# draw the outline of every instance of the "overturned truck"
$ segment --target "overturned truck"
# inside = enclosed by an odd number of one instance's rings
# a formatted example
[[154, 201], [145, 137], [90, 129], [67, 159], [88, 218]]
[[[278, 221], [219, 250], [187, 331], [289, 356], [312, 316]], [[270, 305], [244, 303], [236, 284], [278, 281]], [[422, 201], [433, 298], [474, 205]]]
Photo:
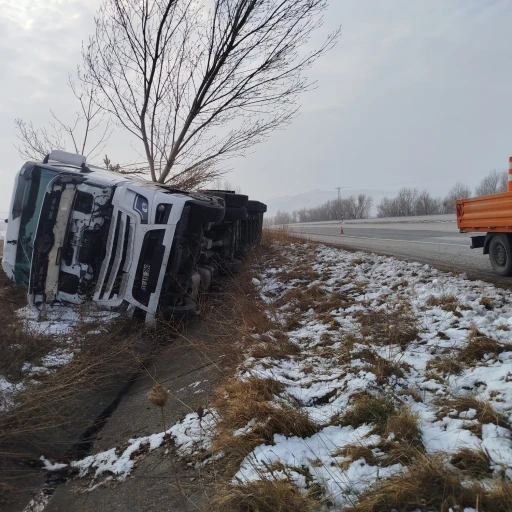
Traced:
[[87, 164], [84, 156], [53, 150], [41, 163], [27, 162], [16, 176], [14, 191], [9, 212], [2, 264], [4, 270], [12, 280], [27, 287], [29, 304], [39, 309], [58, 303], [79, 304], [90, 301], [101, 307], [122, 311], [151, 323], [159, 316], [166, 318], [196, 313], [196, 297], [201, 290], [207, 290], [217, 274], [237, 271], [243, 254], [260, 241], [266, 205], [258, 201], [250, 201], [247, 196], [226, 191], [206, 190], [195, 192], [178, 190], [168, 186], [109, 171]]

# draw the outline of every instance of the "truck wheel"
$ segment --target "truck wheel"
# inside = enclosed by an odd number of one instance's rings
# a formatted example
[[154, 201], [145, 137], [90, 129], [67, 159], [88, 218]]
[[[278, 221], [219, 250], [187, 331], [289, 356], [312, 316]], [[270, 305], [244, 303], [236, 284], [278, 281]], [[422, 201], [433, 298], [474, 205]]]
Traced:
[[512, 276], [512, 247], [509, 236], [504, 234], [492, 236], [489, 246], [489, 256], [491, 265], [495, 273], [501, 276]]
[[246, 208], [234, 207], [227, 207], [224, 219], [226, 221], [231, 221], [246, 220], [248, 216], [248, 213]]
[[168, 307], [163, 313], [164, 320], [184, 320], [188, 318], [197, 316], [198, 312], [196, 303], [191, 299], [187, 297], [182, 302], [180, 305]]
[[202, 205], [204, 204], [193, 203], [193, 214], [200, 218], [203, 222], [210, 223], [220, 223], [224, 219], [225, 211], [224, 206], [218, 203], [216, 204]]
[[223, 275], [233, 276], [234, 275], [240, 273], [240, 272], [242, 265], [242, 261], [237, 259], [232, 259], [231, 261], [227, 261], [223, 262], [222, 267], [222, 271]]
[[246, 207], [248, 203], [248, 196], [246, 195], [238, 194], [226, 191], [214, 190], [204, 190], [203, 192], [208, 195], [219, 197], [225, 201], [226, 207]]

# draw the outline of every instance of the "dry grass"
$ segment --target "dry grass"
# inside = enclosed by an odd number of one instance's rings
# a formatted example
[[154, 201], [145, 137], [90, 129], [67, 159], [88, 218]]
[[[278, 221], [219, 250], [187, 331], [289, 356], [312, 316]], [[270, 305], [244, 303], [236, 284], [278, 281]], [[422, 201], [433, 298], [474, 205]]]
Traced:
[[369, 348], [365, 348], [353, 354], [353, 359], [360, 359], [370, 364], [363, 369], [372, 372], [377, 378], [378, 384], [383, 385], [389, 382], [389, 378], [403, 378], [405, 375], [404, 371], [410, 370], [410, 366], [406, 362], [402, 362], [386, 359], [379, 356], [372, 350]]
[[476, 478], [488, 478], [492, 473], [490, 466], [490, 461], [487, 454], [482, 450], [472, 450], [468, 448], [462, 448], [450, 458], [450, 463], [455, 467], [462, 471], [466, 474]]
[[289, 331], [300, 326], [300, 322], [303, 314], [313, 308], [319, 321], [323, 323], [329, 323], [334, 330], [336, 326], [336, 321], [328, 314], [333, 311], [345, 308], [356, 303], [353, 299], [338, 292], [328, 292], [319, 283], [315, 283], [310, 286], [296, 286], [287, 291], [275, 302], [274, 306], [278, 308], [286, 307], [286, 327]]
[[352, 463], [361, 459], [365, 460], [367, 464], [374, 465], [378, 464], [378, 459], [374, 454], [371, 448], [361, 445], [347, 445], [335, 455], [340, 455], [347, 458], [339, 464], [346, 471]]
[[374, 341], [382, 343], [386, 345], [398, 345], [404, 349], [411, 343], [416, 340], [419, 332], [416, 318], [412, 315], [410, 306], [404, 301], [399, 307], [385, 311], [381, 311], [369, 313], [359, 312], [356, 316], [361, 325], [361, 332], [364, 337], [372, 338]]
[[494, 300], [488, 297], [482, 297], [480, 300], [479, 304], [483, 306], [488, 310], [493, 310], [494, 308]]
[[298, 309], [302, 312], [306, 312], [315, 305], [315, 303], [323, 298], [325, 294], [320, 284], [314, 284], [308, 287], [294, 287], [284, 293], [275, 303], [276, 307], [288, 306], [288, 309], [293, 310]]
[[[73, 433], [85, 431], [94, 420], [87, 411], [97, 410], [98, 390], [119, 378], [128, 380], [139, 365], [140, 346], [149, 341], [139, 326], [121, 319], [112, 323], [107, 328], [99, 322], [82, 321], [71, 334], [53, 335], [40, 333], [29, 328], [29, 324], [16, 314], [16, 310], [27, 305], [26, 289], [13, 284], [0, 270], [0, 375], [15, 383], [20, 383], [24, 386], [8, 399], [15, 405], [0, 413], [0, 502], [15, 499], [17, 493], [27, 489], [27, 478], [39, 469], [39, 464], [34, 462], [43, 453], [60, 455], [76, 441]], [[66, 365], [47, 369], [32, 376], [26, 373], [25, 364], [37, 366], [41, 364], [43, 358], [56, 349], [65, 349], [73, 352], [73, 360]], [[0, 395], [0, 404], [8, 398]]]
[[257, 339], [255, 339], [255, 345], [249, 349], [251, 356], [257, 359], [269, 358], [278, 359], [286, 359], [298, 355], [300, 352], [300, 347], [290, 341], [289, 337], [284, 333], [280, 331], [275, 331], [262, 335]]
[[0, 374], [12, 382], [16, 382], [23, 378], [22, 368], [25, 363], [36, 364], [46, 355], [59, 345], [59, 341], [54, 337], [35, 332], [30, 330], [27, 323], [22, 321], [16, 314], [16, 310], [27, 305], [26, 290], [10, 281], [4, 272], [0, 269], [0, 302], [2, 306], [0, 310]]
[[443, 310], [451, 312], [455, 311], [459, 305], [459, 299], [453, 295], [446, 294], [439, 296], [431, 296], [426, 300], [426, 305], [430, 307], [441, 307]]
[[450, 510], [462, 510], [466, 507], [473, 507], [480, 511], [509, 512], [512, 508], [512, 483], [503, 481], [494, 482], [490, 490], [485, 488], [479, 483], [464, 480], [464, 475], [459, 471], [449, 468], [441, 457], [436, 457], [418, 453], [405, 473], [394, 476], [361, 495], [359, 504], [352, 508], [351, 512], [370, 512], [396, 510], [400, 512], [408, 512], [416, 509], [446, 512]]
[[[356, 424], [373, 423], [375, 427], [372, 432], [380, 435], [382, 440], [377, 447], [383, 454], [375, 455], [370, 447], [359, 444], [347, 446], [336, 454], [346, 458], [342, 463], [342, 467], [346, 470], [351, 463], [362, 458], [370, 465], [388, 466], [399, 463], [407, 465], [416, 458], [418, 454], [424, 452], [418, 425], [418, 417], [407, 406], [396, 410], [390, 402], [378, 403], [365, 397], [363, 405], [361, 401], [357, 404], [358, 410], [358, 417], [353, 413], [352, 418], [356, 420]], [[364, 398], [361, 395], [360, 400]]]
[[390, 287], [393, 291], [397, 291], [402, 288], [406, 288], [409, 284], [409, 283], [407, 280], [403, 279], [402, 280], [395, 283]]
[[[275, 400], [282, 391], [284, 386], [279, 382], [272, 379], [261, 379], [252, 377], [245, 380], [231, 379], [217, 389], [214, 404], [221, 417], [213, 444], [213, 451], [218, 452], [225, 452], [230, 460], [233, 468], [258, 445], [264, 443], [272, 443], [274, 434], [281, 434], [289, 436], [309, 437], [317, 432], [318, 428], [300, 408], [290, 406], [282, 400], [276, 405]], [[235, 430], [245, 427], [252, 419], [255, 425], [242, 435], [232, 436]]]
[[437, 372], [438, 374], [442, 375], [451, 374], [449, 375], [457, 374], [461, 372], [463, 368], [463, 364], [455, 357], [454, 358], [452, 354], [448, 356], [440, 356], [430, 360], [426, 365], [426, 369], [429, 371]]
[[293, 233], [288, 227], [277, 228], [269, 227], [265, 227], [262, 232], [261, 245], [266, 248], [267, 247], [278, 244], [287, 245], [293, 243], [312, 243], [309, 241], [307, 241], [297, 233]]
[[440, 408], [437, 418], [441, 419], [446, 416], [455, 411], [459, 414], [474, 408], [476, 412], [475, 418], [479, 423], [478, 429], [476, 433], [480, 433], [481, 425], [490, 423], [510, 429], [510, 426], [503, 416], [493, 408], [492, 404], [487, 400], [472, 396], [462, 396], [456, 397], [438, 399], [436, 403]]
[[387, 421], [386, 431], [382, 439], [392, 439], [381, 442], [380, 449], [386, 453], [382, 465], [387, 466], [399, 463], [401, 464], [408, 465], [417, 457], [418, 453], [423, 453], [424, 449], [421, 438], [421, 434], [418, 425], [418, 416], [411, 411], [409, 407], [404, 406], [395, 413], [390, 416]]
[[318, 508], [318, 502], [308, 494], [301, 494], [289, 481], [276, 481], [267, 479], [238, 485], [234, 484], [228, 484], [218, 489], [212, 504], [213, 510], [221, 512], [311, 512]]
[[470, 335], [467, 343], [463, 348], [451, 350], [448, 354], [436, 357], [429, 361], [426, 367], [432, 377], [438, 380], [444, 375], [453, 375], [458, 374], [465, 368], [473, 366], [487, 355], [496, 358], [503, 352], [512, 350], [512, 344], [500, 342], [482, 335], [477, 331], [473, 331]]
[[470, 334], [468, 342], [465, 347], [459, 350], [457, 356], [458, 360], [467, 365], [471, 365], [483, 359], [486, 354], [496, 357], [501, 353], [512, 349], [512, 344], [501, 343], [488, 337]]
[[75, 356], [73, 361], [54, 372], [40, 375], [37, 381], [26, 380], [25, 388], [14, 396], [16, 406], [0, 415], [0, 500], [9, 496], [15, 491], [21, 489], [18, 482], [35, 469], [32, 462], [43, 453], [50, 457], [62, 456], [64, 446], [68, 448], [76, 441], [68, 432], [83, 432], [93, 424], [95, 418], [91, 418], [87, 411], [98, 410], [95, 406], [100, 391], [117, 379], [123, 379], [127, 383], [140, 364], [139, 350], [144, 341], [144, 333], [134, 329], [132, 322], [118, 322], [111, 325], [109, 331], [88, 336], [87, 342]]
[[276, 277], [284, 283], [292, 283], [290, 282], [299, 283], [304, 282], [308, 283], [319, 279], [320, 275], [317, 271], [313, 270], [309, 264], [299, 264], [294, 266], [288, 270], [276, 273]]
[[331, 419], [331, 423], [346, 426], [352, 426], [356, 428], [365, 424], [374, 425], [373, 431], [376, 433], [381, 433], [385, 432], [388, 420], [396, 411], [394, 404], [388, 397], [378, 397], [365, 393], [361, 393], [352, 397], [352, 402], [349, 409], [343, 414], [337, 414]]

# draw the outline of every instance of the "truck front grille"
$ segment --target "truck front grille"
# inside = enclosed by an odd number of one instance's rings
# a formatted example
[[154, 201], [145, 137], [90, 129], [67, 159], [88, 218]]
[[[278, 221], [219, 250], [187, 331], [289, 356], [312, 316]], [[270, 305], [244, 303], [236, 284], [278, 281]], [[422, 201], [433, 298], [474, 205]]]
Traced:
[[100, 290], [99, 296], [99, 300], [105, 300], [112, 299], [119, 291], [123, 275], [127, 266], [129, 249], [133, 235], [133, 228], [128, 215], [118, 211], [114, 230], [109, 237], [107, 244], [107, 254], [110, 254], [108, 263], [98, 282], [97, 290]]

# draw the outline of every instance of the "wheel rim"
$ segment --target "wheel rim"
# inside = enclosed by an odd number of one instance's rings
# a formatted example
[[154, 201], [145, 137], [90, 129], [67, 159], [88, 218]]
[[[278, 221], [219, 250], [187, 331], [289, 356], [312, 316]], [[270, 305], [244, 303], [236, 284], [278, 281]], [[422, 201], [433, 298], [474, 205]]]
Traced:
[[501, 267], [505, 267], [507, 262], [507, 254], [505, 246], [501, 243], [497, 243], [495, 247], [494, 252], [494, 259], [497, 265]]

